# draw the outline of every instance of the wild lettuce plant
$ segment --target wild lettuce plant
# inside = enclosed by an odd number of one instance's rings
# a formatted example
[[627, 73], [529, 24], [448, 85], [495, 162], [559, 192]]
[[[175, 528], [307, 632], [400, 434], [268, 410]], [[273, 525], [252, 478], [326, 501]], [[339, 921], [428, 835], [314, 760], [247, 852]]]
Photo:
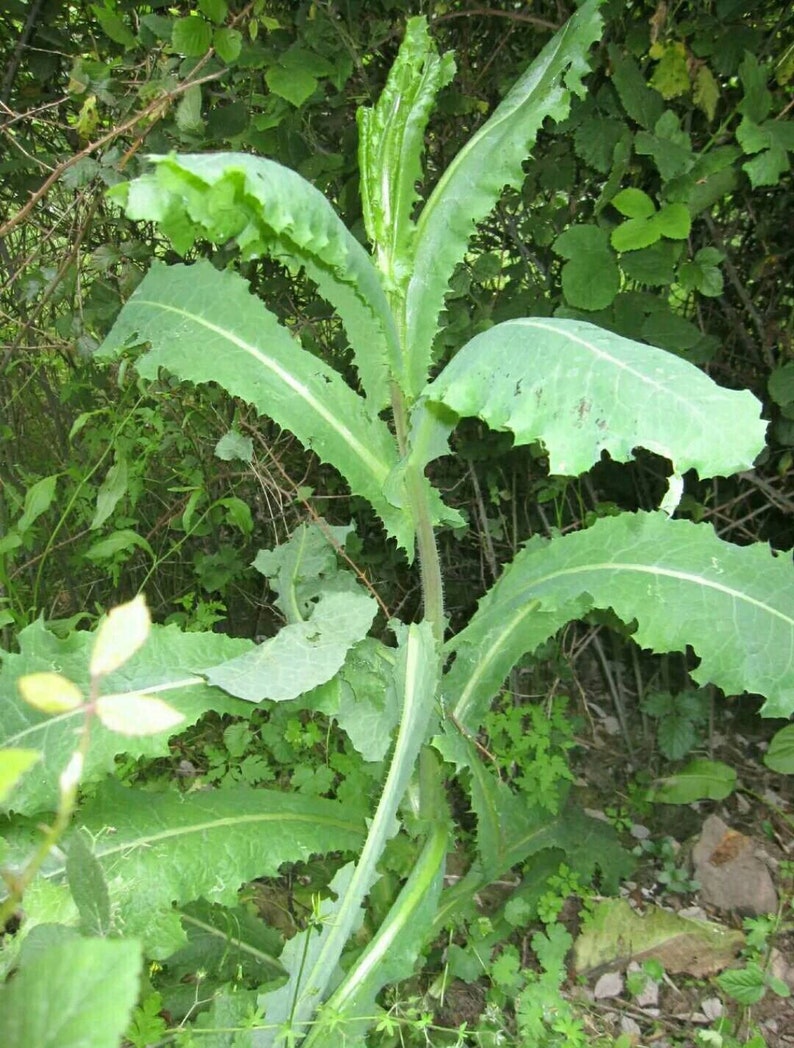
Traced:
[[[232, 268], [218, 270], [209, 261], [151, 266], [96, 356], [111, 361], [132, 346], [146, 346], [134, 362], [141, 379], [155, 379], [162, 368], [185, 383], [215, 382], [277, 423], [345, 478], [352, 493], [368, 501], [387, 532], [419, 567], [423, 607], [421, 622], [391, 622], [392, 646], [369, 636], [378, 606], [371, 592], [339, 563], [326, 529], [305, 525], [283, 546], [259, 554], [255, 565], [269, 580], [286, 625], [263, 644], [154, 626], [146, 646], [108, 678], [114, 692], [159, 693], [190, 724], [208, 709], [243, 716], [257, 704], [295, 702], [333, 715], [366, 761], [386, 761], [381, 792], [371, 806], [241, 787], [184, 795], [146, 794], [112, 783], [116, 753], [165, 753], [169, 731], [132, 743], [100, 724], [85, 755], [82, 779], [101, 783], [78, 813], [75, 828], [24, 894], [28, 931], [21, 950], [20, 973], [37, 961], [24, 950], [45, 921], [79, 928], [83, 944], [109, 932], [135, 940], [138, 954], [163, 962], [184, 944], [186, 907], [197, 899], [232, 907], [243, 881], [276, 874], [280, 865], [321, 851], [347, 854], [331, 884], [333, 898], [318, 900], [307, 930], [290, 939], [254, 991], [220, 994], [201, 1018], [202, 1045], [232, 1044], [222, 1029], [236, 1028], [235, 1046], [363, 1044], [383, 988], [410, 975], [423, 950], [481, 888], [546, 847], [598, 854], [605, 828], [569, 810], [556, 815], [496, 779], [473, 740], [511, 668], [570, 621], [603, 607], [636, 624], [636, 642], [656, 652], [693, 650], [700, 659], [692, 677], [732, 693], [761, 692], [769, 715], [786, 716], [794, 709], [794, 617], [790, 563], [759, 546], [740, 548], [719, 540], [711, 526], [673, 518], [688, 470], [706, 478], [749, 468], [765, 443], [759, 402], [748, 392], [723, 389], [687, 361], [578, 319], [543, 317], [508, 320], [477, 335], [441, 366], [433, 354], [450, 282], [475, 230], [508, 186], [518, 188], [542, 122], [566, 117], [571, 95], [585, 93], [586, 52], [602, 33], [597, 0], [586, 0], [442, 174], [425, 202], [418, 199], [426, 129], [438, 92], [454, 75], [453, 57], [436, 53], [424, 18], [413, 18], [378, 105], [359, 112], [361, 190], [369, 253], [345, 226], [325, 197], [298, 174], [267, 159], [236, 153], [151, 157], [154, 170], [112, 191], [131, 218], [156, 223], [181, 255], [202, 242], [236, 246], [241, 261], [268, 256], [311, 279], [345, 326], [356, 383], [301, 346]], [[426, 467], [450, 451], [449, 436], [466, 416], [511, 434], [515, 444], [542, 443], [553, 475], [579, 476], [606, 455], [622, 463], [643, 447], [670, 461], [669, 489], [659, 510], [608, 517], [577, 533], [530, 539], [484, 597], [463, 631], [448, 636], [437, 532], [461, 522], [427, 478]], [[42, 750], [44, 761], [19, 779], [7, 807], [34, 816], [55, 807], [59, 772], [74, 744], [68, 715], [50, 720], [10, 697], [4, 744]], [[77, 682], [84, 680], [88, 641], [79, 633], [62, 642], [36, 623], [21, 635], [21, 653], [5, 658], [2, 683], [54, 666]], [[379, 878], [378, 862], [402, 823], [419, 839], [414, 866], [377, 927], [363, 935], [364, 904]], [[455, 833], [444, 787], [452, 769], [467, 786], [477, 822], [475, 858], [464, 878], [445, 888], [445, 864]], [[108, 894], [107, 921], [92, 931], [69, 864], [70, 839], [88, 841], [91, 868]], [[11, 857], [24, 850], [24, 830], [8, 837]]]

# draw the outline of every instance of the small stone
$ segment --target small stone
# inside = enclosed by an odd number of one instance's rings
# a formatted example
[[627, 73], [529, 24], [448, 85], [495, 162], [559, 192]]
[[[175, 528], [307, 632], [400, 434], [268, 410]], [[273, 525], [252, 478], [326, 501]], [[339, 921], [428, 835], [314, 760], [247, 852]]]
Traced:
[[640, 1038], [641, 1033], [641, 1029], [638, 1023], [632, 1018], [628, 1016], [621, 1016], [620, 1023], [620, 1027], [621, 1033], [634, 1037]]
[[705, 820], [701, 835], [693, 850], [694, 876], [700, 884], [700, 896], [703, 903], [722, 911], [732, 911], [741, 915], [754, 916], [777, 911], [778, 897], [769, 871], [765, 863], [755, 854], [756, 846], [752, 839], [732, 829], [717, 816], [713, 815]]
[[596, 1000], [619, 997], [623, 990], [624, 983], [621, 973], [616, 971], [604, 973], [597, 981], [594, 990], [594, 996]]
[[722, 1001], [716, 997], [705, 998], [701, 1003], [701, 1010], [709, 1022], [713, 1021], [721, 1017], [724, 1011]]

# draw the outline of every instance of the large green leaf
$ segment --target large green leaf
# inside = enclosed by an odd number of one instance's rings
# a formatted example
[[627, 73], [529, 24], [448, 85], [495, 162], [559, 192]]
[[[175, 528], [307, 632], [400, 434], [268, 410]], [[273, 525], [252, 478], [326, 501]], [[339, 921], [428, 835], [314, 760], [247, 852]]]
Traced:
[[475, 729], [512, 665], [566, 622], [592, 607], [612, 608], [625, 623], [637, 619], [636, 640], [642, 646], [658, 652], [683, 651], [689, 644], [701, 660], [691, 674], [698, 683], [714, 682], [730, 695], [749, 691], [766, 696], [764, 716], [788, 717], [794, 709], [794, 590], [790, 555], [773, 556], [766, 546], [737, 547], [718, 539], [710, 525], [670, 519], [662, 512], [629, 514], [599, 520], [587, 530], [547, 540], [538, 537], [530, 540], [482, 601], [468, 626], [447, 646], [457, 656], [444, 681], [444, 691], [459, 720]]
[[[63, 639], [51, 633], [40, 619], [19, 633], [19, 653], [3, 654], [0, 675], [0, 744], [5, 747], [23, 747], [40, 751], [44, 758], [27, 772], [4, 803], [4, 808], [25, 814], [56, 810], [58, 794], [58, 779], [77, 743], [77, 733], [85, 716], [79, 709], [56, 716], [43, 715], [22, 700], [15, 683], [21, 675], [37, 672], [57, 671], [77, 683], [87, 697], [90, 687], [88, 667], [95, 634], [80, 630]], [[157, 694], [184, 716], [183, 727], [191, 725], [208, 711], [247, 716], [251, 708], [210, 686], [198, 675], [205, 665], [232, 658], [252, 649], [253, 642], [217, 634], [182, 633], [176, 625], [153, 626], [147, 643], [125, 664], [102, 680], [105, 693], [140, 691]], [[152, 757], [168, 755], [171, 730], [148, 736], [126, 737], [107, 730], [98, 720], [91, 727], [91, 742], [84, 766], [83, 782], [90, 783], [113, 771], [118, 754]]]
[[585, 57], [590, 45], [601, 37], [600, 0], [586, 0], [526, 71], [484, 125], [459, 152], [440, 179], [418, 219], [413, 263], [406, 304], [406, 344], [409, 355], [407, 371], [408, 395], [417, 396], [426, 381], [432, 343], [438, 327], [438, 319], [454, 268], [463, 258], [474, 228], [494, 207], [505, 187], [519, 187], [524, 179], [523, 164], [544, 120], [549, 117], [559, 121], [567, 116], [571, 94], [583, 94], [582, 76], [588, 71]]
[[[108, 885], [112, 910], [125, 935], [140, 937], [149, 956], [162, 959], [180, 948], [186, 940], [179, 913], [171, 908], [202, 897], [212, 904], [235, 905], [240, 884], [258, 877], [277, 875], [281, 863], [302, 861], [319, 852], [356, 850], [360, 847], [364, 830], [363, 814], [334, 801], [271, 790], [240, 787], [181, 795], [175, 792], [155, 793], [128, 789], [109, 779], [78, 815], [74, 832], [84, 826], [94, 841], [94, 852]], [[25, 896], [25, 914], [31, 922], [73, 919], [73, 907], [67, 886], [64, 860], [59, 853], [51, 856]], [[13, 858], [23, 857], [30, 840], [19, 831], [8, 835], [8, 844]]]
[[184, 381], [218, 383], [232, 394], [254, 404], [258, 411], [294, 433], [304, 446], [335, 466], [346, 477], [353, 492], [368, 499], [390, 532], [406, 550], [412, 550], [413, 532], [410, 515], [389, 502], [382, 492], [387, 478], [397, 464], [396, 442], [386, 426], [332, 368], [302, 348], [262, 303], [251, 295], [245, 281], [230, 271], [218, 272], [206, 261], [191, 266], [155, 264], [126, 304], [97, 355], [112, 358], [130, 341], [149, 342], [152, 347], [136, 364], [143, 377], [154, 378], [162, 366]]
[[639, 445], [671, 460], [677, 474], [694, 467], [701, 476], [726, 475], [749, 467], [763, 447], [766, 424], [760, 417], [761, 405], [749, 391], [724, 390], [693, 365], [665, 351], [632, 341], [582, 321], [548, 318], [529, 318], [504, 322], [473, 338], [426, 389], [428, 400], [440, 402], [460, 416], [478, 415], [494, 429], [512, 431], [518, 445], [541, 439], [548, 452], [551, 473], [576, 476], [590, 468], [606, 450], [615, 461], [627, 461]]
[[389, 400], [389, 368], [399, 368], [396, 330], [378, 274], [363, 247], [350, 233], [323, 194], [295, 172], [271, 160], [242, 153], [211, 153], [152, 157], [156, 170], [112, 191], [124, 201], [129, 218], [157, 222], [182, 254], [199, 238], [222, 244], [234, 238], [246, 259], [269, 255], [285, 263], [294, 273], [303, 267], [326, 299], [335, 307], [346, 328], [363, 386], [374, 411], [384, 408]]
[[140, 944], [132, 940], [70, 938], [50, 945], [22, 962], [13, 979], [0, 987], [0, 1043], [6, 1048], [118, 1048], [139, 991], [142, 960]]
[[403, 42], [375, 108], [360, 108], [357, 113], [359, 132], [359, 156], [363, 212], [368, 235], [375, 248], [379, 269], [386, 279], [387, 287], [404, 289], [410, 276], [410, 247], [415, 229], [411, 214], [419, 197], [417, 186], [422, 177], [421, 160], [427, 123], [438, 91], [452, 79], [455, 67], [452, 54], [438, 55], [428, 33], [426, 18], [421, 17], [408, 19]]

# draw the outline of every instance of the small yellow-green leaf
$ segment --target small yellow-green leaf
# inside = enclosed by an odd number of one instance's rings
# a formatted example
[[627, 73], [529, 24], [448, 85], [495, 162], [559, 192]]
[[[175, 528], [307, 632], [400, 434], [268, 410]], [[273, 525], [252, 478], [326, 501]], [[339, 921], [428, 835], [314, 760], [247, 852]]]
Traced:
[[4, 803], [10, 794], [13, 788], [28, 768], [32, 766], [41, 756], [40, 752], [32, 749], [11, 748], [0, 751], [0, 803]]
[[91, 659], [90, 672], [92, 677], [102, 676], [119, 668], [141, 647], [147, 638], [151, 623], [149, 613], [143, 595], [139, 595], [131, 601], [113, 608], [100, 626], [95, 641]]
[[71, 681], [56, 672], [39, 672], [22, 676], [18, 682], [19, 690], [24, 700], [31, 706], [45, 713], [57, 714], [71, 711], [81, 706], [85, 700], [79, 688]]
[[105, 727], [120, 734], [131, 736], [153, 735], [173, 728], [185, 721], [183, 715], [165, 702], [156, 697], [139, 693], [123, 693], [101, 696], [96, 703], [96, 713]]
[[713, 74], [707, 65], [703, 65], [698, 69], [695, 79], [693, 98], [694, 102], [704, 113], [711, 122], [714, 118], [720, 95], [719, 86]]

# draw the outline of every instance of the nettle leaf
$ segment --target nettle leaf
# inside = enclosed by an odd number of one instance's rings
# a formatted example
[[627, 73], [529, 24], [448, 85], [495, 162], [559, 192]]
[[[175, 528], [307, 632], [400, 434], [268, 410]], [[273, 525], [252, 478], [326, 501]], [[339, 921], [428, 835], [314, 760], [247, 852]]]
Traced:
[[0, 1042], [8, 1048], [117, 1048], [129, 1021], [139, 990], [143, 963], [140, 944], [131, 939], [75, 938], [53, 943], [23, 960], [13, 979], [0, 986]]
[[401, 367], [395, 326], [380, 279], [364, 248], [351, 234], [322, 193], [295, 172], [271, 160], [238, 152], [152, 157], [155, 171], [112, 190], [132, 219], [157, 222], [182, 254], [200, 237], [221, 245], [234, 238], [245, 260], [270, 254], [296, 274], [302, 267], [339, 314], [349, 338], [362, 384], [375, 412], [389, 403], [389, 369], [397, 376]]
[[469, 240], [479, 222], [493, 209], [505, 187], [518, 188], [524, 181], [523, 164], [544, 120], [549, 117], [559, 121], [568, 115], [572, 94], [584, 95], [583, 76], [589, 71], [585, 57], [592, 43], [601, 39], [602, 20], [598, 14], [599, 0], [586, 0], [520, 78], [490, 118], [460, 151], [438, 181], [417, 222], [412, 274], [406, 300], [406, 339], [408, 396], [416, 397], [426, 380], [432, 345], [438, 326], [438, 320], [454, 269], [464, 257]]
[[616, 45], [610, 44], [608, 48], [611, 70], [612, 80], [626, 113], [643, 128], [651, 130], [661, 116], [664, 109], [664, 102], [661, 95], [648, 85], [645, 77], [634, 59], [629, 55], [622, 53]]
[[330, 680], [341, 668], [349, 650], [366, 636], [377, 611], [377, 602], [364, 591], [321, 594], [306, 620], [287, 624], [274, 636], [244, 654], [206, 671], [208, 683], [224, 689], [227, 693], [250, 702], [290, 700]]
[[405, 549], [413, 549], [413, 530], [410, 516], [387, 501], [382, 491], [387, 478], [398, 462], [395, 440], [385, 424], [370, 412], [368, 404], [346, 384], [337, 371], [301, 347], [261, 302], [250, 294], [247, 283], [231, 271], [219, 272], [207, 261], [190, 266], [154, 264], [121, 312], [111, 332], [96, 354], [101, 357], [115, 357], [127, 342], [149, 342], [151, 347], [136, 363], [143, 378], [155, 379], [161, 366], [186, 382], [217, 382], [231, 394], [244, 399], [292, 433], [319, 458], [334, 465], [347, 479], [353, 492], [369, 500], [391, 534]]
[[[576, 476], [598, 462], [604, 450], [616, 461], [628, 461], [638, 445], [669, 459], [678, 473], [694, 468], [701, 476], [726, 475], [749, 468], [763, 447], [766, 424], [760, 417], [761, 405], [751, 393], [720, 388], [704, 372], [662, 350], [643, 345], [581, 321], [550, 318], [528, 318], [504, 322], [474, 337], [424, 391], [429, 401], [441, 403], [460, 416], [477, 416], [494, 429], [512, 431], [517, 445], [542, 440], [548, 452], [551, 473]], [[719, 442], [714, 441], [714, 431], [722, 434]]]
[[[58, 779], [76, 746], [77, 731], [81, 726], [85, 715], [81, 708], [53, 717], [37, 712], [24, 702], [17, 689], [17, 679], [29, 673], [57, 671], [78, 685], [86, 696], [90, 692], [89, 661], [96, 634], [83, 630], [62, 639], [49, 631], [40, 619], [19, 633], [19, 653], [4, 653], [0, 681], [0, 699], [4, 716], [0, 719], [0, 745], [40, 750], [43, 759], [22, 778], [5, 806], [23, 815], [56, 809], [58, 794]], [[231, 658], [253, 648], [252, 642], [216, 634], [182, 633], [177, 626], [153, 626], [146, 644], [122, 666], [102, 679], [107, 691], [157, 693], [184, 718], [185, 727], [194, 723], [209, 710], [236, 715], [247, 715], [251, 708], [207, 685], [197, 673], [206, 663]], [[124, 738], [96, 722], [91, 728], [91, 743], [85, 762], [83, 782], [93, 782], [113, 771], [118, 753], [152, 757], [169, 754], [170, 729], [148, 737]]]
[[[94, 855], [108, 887], [112, 913], [125, 935], [142, 939], [148, 957], [163, 959], [182, 947], [186, 941], [180, 912], [171, 908], [203, 897], [208, 903], [234, 906], [240, 884], [258, 877], [276, 876], [282, 863], [306, 860], [314, 853], [358, 850], [365, 831], [363, 814], [332, 800], [259, 788], [237, 787], [182, 795], [176, 792], [158, 793], [128, 789], [109, 779], [80, 811], [73, 832], [88, 832], [94, 843]], [[66, 868], [60, 854], [52, 854], [25, 897], [26, 918], [33, 923], [57, 919], [70, 924], [74, 919], [74, 907], [66, 881]], [[12, 856], [22, 854], [24, 839], [11, 832], [8, 839]]]
[[439, 90], [451, 81], [455, 68], [453, 54], [438, 55], [428, 32], [426, 18], [420, 17], [408, 19], [403, 42], [375, 108], [360, 107], [357, 112], [363, 213], [368, 236], [376, 249], [379, 267], [390, 285], [404, 287], [410, 275], [410, 246], [415, 230], [411, 214], [419, 196], [416, 186], [422, 177], [421, 160], [427, 123]]
[[701, 661], [690, 673], [698, 684], [715, 683], [728, 694], [757, 693], [767, 698], [762, 715], [786, 717], [794, 710], [794, 591], [790, 556], [775, 556], [764, 546], [737, 547], [718, 539], [710, 525], [670, 519], [662, 512], [605, 517], [586, 530], [547, 541], [537, 537], [528, 543], [481, 602], [469, 624], [447, 647], [457, 658], [444, 680], [444, 692], [455, 705], [457, 719], [475, 729], [510, 667], [522, 653], [533, 650], [542, 634], [552, 635], [555, 617], [559, 626], [582, 614], [582, 608], [612, 608], [624, 622], [638, 621], [634, 637], [638, 644], [655, 652], [684, 651], [689, 645]]

